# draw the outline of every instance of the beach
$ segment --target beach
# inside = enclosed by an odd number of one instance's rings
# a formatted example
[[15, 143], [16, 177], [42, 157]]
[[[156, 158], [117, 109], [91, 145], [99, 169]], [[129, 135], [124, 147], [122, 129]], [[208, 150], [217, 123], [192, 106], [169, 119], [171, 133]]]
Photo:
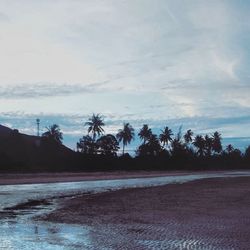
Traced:
[[[71, 182], [84, 181], [105, 180], [125, 179], [132, 178], [145, 178], [165, 176], [187, 175], [193, 172], [183, 171], [134, 171], [115, 171], [109, 172], [64, 172], [48, 173], [50, 172], [44, 173], [0, 173], [0, 185], [26, 184], [45, 183], [50, 183]], [[202, 173], [206, 173], [204, 170]], [[196, 173], [199, 174], [198, 170]]]
[[38, 219], [47, 221], [60, 223], [77, 224], [91, 226], [90, 236], [92, 243], [94, 249], [101, 249], [100, 246], [104, 249], [249, 249], [250, 241], [250, 177], [235, 177], [229, 178], [204, 179], [181, 184], [171, 184], [159, 187], [137, 188], [133, 188], [96, 194], [86, 194], [73, 198], [62, 200], [56, 210]]
[[[0, 214], [1, 223], [0, 248], [7, 249], [98, 249], [191, 249], [249, 249], [250, 241], [250, 171], [228, 171], [214, 172], [151, 172], [69, 173], [9, 174], [0, 176], [1, 189]], [[17, 183], [25, 183], [28, 185], [21, 185]], [[4, 181], [10, 185], [3, 185]]]

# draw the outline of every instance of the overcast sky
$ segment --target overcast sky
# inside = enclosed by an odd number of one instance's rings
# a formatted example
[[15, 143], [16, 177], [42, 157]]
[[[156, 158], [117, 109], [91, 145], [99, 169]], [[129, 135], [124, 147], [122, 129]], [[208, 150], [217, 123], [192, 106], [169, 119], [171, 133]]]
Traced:
[[208, 0], [100, 0], [0, 0], [0, 122], [29, 134], [35, 133], [35, 118], [40, 116], [42, 128], [53, 123], [59, 123], [65, 134], [66, 144], [72, 146], [75, 142], [86, 130], [83, 125], [87, 118], [93, 113], [102, 113], [105, 117], [108, 132], [114, 132], [121, 127], [123, 122], [129, 122], [137, 128], [146, 122], [156, 130], [167, 125], [176, 128], [182, 124], [184, 129], [191, 127], [198, 133], [210, 132], [218, 129], [226, 138], [246, 137], [241, 140], [250, 143], [246, 138], [250, 135], [250, 1], [244, 0]]

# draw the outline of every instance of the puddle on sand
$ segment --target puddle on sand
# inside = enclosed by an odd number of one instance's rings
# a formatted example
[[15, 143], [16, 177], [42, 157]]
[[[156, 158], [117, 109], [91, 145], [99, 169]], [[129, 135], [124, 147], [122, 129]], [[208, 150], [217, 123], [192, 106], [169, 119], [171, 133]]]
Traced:
[[34, 220], [32, 218], [35, 214], [35, 216], [44, 214], [54, 210], [56, 206], [52, 201], [47, 205], [39, 205], [28, 209], [26, 205], [16, 206], [17, 210], [10, 211], [10, 208], [7, 209], [6, 214], [0, 217], [1, 226], [0, 227], [0, 249], [12, 250], [24, 250], [47, 249], [51, 250], [64, 249], [90, 249], [91, 243], [89, 239], [89, 233], [90, 227], [86, 226], [75, 225], [59, 223], [53, 223]]
[[18, 223], [7, 221], [2, 224], [1, 229], [2, 230], [0, 238], [0, 249], [23, 249], [21, 250], [42, 249], [87, 249], [91, 246], [90, 241], [88, 236], [89, 232], [89, 228], [86, 226], [81, 226], [65, 224], [43, 223], [38, 222], [24, 221]]

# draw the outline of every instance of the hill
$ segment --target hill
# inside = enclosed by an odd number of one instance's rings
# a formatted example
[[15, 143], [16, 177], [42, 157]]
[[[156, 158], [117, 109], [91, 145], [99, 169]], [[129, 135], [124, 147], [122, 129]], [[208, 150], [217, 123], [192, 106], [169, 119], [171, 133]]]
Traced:
[[75, 152], [63, 145], [49, 139], [41, 137], [28, 135], [20, 133], [15, 129], [11, 129], [7, 127], [0, 125], [0, 166], [1, 170], [13, 170], [20, 171], [24, 169], [28, 169], [36, 171], [47, 170], [57, 171], [58, 169], [62, 170], [64, 168], [69, 166], [75, 158]]

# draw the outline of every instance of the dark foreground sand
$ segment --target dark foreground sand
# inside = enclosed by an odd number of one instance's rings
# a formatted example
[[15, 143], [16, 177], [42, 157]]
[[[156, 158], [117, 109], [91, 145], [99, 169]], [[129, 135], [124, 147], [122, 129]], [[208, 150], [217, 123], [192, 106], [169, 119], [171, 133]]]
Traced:
[[100, 249], [104, 248], [111, 249], [250, 249], [250, 177], [236, 177], [232, 178], [207, 179], [181, 184], [173, 184], [160, 187], [129, 189], [98, 194], [90, 195], [85, 195], [67, 200], [62, 201], [58, 209], [45, 217], [44, 220], [67, 223], [73, 223], [91, 226], [90, 237], [94, 249]]

